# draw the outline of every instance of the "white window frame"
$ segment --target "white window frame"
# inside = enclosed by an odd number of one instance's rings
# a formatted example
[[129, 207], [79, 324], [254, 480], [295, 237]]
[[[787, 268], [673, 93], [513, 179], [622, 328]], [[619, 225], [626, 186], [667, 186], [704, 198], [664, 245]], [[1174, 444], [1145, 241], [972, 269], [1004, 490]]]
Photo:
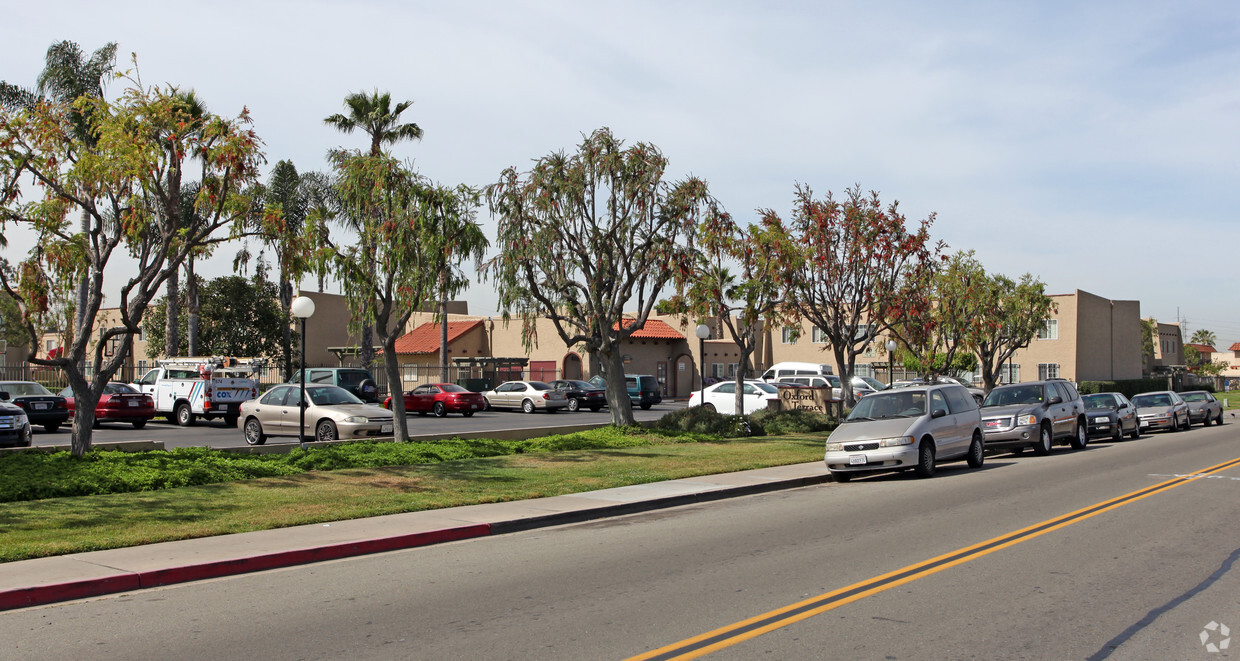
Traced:
[[815, 325], [811, 327], [811, 341], [815, 344], [826, 344], [829, 342], [825, 332], [819, 327]]
[[788, 327], [783, 327], [781, 337], [783, 344], [797, 344], [797, 339], [794, 335], [795, 329]]
[[1058, 319], [1047, 319], [1042, 329], [1039, 330], [1037, 337], [1040, 340], [1058, 340]]
[[418, 379], [418, 369], [419, 365], [415, 363], [411, 364], [401, 364], [401, 379], [405, 382], [416, 382]]
[[999, 366], [998, 374], [1000, 383], [1006, 384], [1015, 383], [1020, 383], [1020, 364], [1009, 363], [1005, 362]]
[[711, 373], [714, 378], [719, 379], [726, 379], [726, 371], [727, 364], [723, 363], [716, 363], [711, 363]]
[[869, 377], [874, 378], [874, 371], [872, 365], [868, 363], [858, 363], [854, 365], [854, 376]]
[[1059, 378], [1060, 372], [1060, 365], [1057, 363], [1039, 363], [1038, 367], [1039, 377], [1038, 381]]

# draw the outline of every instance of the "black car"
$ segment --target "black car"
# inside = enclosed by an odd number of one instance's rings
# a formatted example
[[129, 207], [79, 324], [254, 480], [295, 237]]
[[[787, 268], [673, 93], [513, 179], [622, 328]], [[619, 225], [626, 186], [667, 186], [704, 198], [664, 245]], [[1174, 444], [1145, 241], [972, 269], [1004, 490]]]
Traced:
[[1125, 434], [1135, 439], [1140, 437], [1140, 425], [1135, 406], [1121, 393], [1108, 392], [1084, 395], [1082, 398], [1086, 407], [1087, 428], [1089, 437], [1102, 436], [1109, 437], [1115, 441], [1120, 441]]
[[32, 432], [29, 420], [24, 410], [18, 406], [7, 401], [0, 400], [0, 446], [8, 446], [29, 447], [32, 443]]
[[39, 383], [22, 381], [0, 382], [0, 392], [8, 394], [8, 400], [25, 411], [31, 425], [41, 425], [49, 432], [55, 432], [69, 417], [69, 412], [64, 398], [52, 393]]
[[596, 412], [606, 405], [605, 389], [597, 387], [588, 382], [579, 380], [553, 380], [548, 383], [556, 390], [563, 392], [568, 399], [568, 409], [573, 412], [583, 408], [588, 408], [591, 412]]

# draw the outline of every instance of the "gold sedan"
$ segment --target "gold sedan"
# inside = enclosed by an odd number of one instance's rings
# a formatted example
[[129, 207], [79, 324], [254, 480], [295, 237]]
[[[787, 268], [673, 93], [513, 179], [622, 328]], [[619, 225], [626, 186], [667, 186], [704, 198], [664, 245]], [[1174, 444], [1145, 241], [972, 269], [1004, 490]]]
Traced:
[[[365, 403], [346, 389], [333, 385], [307, 384], [305, 388], [308, 405], [305, 409], [305, 430], [312, 432], [316, 441], [327, 441], [392, 435], [394, 419], [392, 412], [377, 405]], [[263, 445], [269, 436], [299, 436], [302, 430], [299, 404], [301, 400], [301, 384], [284, 384], [273, 387], [257, 399], [246, 401], [240, 407], [244, 438], [251, 445]]]

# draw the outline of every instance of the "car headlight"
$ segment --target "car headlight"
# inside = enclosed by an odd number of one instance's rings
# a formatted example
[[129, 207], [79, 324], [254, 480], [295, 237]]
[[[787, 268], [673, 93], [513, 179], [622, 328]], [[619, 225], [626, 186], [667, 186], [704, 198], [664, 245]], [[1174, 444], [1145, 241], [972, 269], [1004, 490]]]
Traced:
[[1036, 416], [1031, 414], [1024, 414], [1016, 417], [1016, 424], [1024, 426], [1032, 425], [1036, 425], [1038, 422]]
[[912, 436], [902, 436], [900, 437], [887, 438], [879, 440], [880, 447], [895, 447], [909, 445], [913, 444], [914, 440]]
[[363, 416], [350, 416], [344, 419], [344, 423], [355, 424], [359, 424], [367, 422], [367, 417]]
[[826, 443], [826, 452], [839, 452], [843, 450], [843, 443]]

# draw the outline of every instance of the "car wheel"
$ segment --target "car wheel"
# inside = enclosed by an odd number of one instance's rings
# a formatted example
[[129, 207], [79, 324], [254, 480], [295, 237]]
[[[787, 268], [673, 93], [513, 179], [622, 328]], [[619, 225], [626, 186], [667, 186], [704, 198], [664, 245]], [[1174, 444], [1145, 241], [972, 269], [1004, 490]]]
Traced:
[[1141, 435], [1140, 428], [1140, 422], [1138, 419], [1134, 419], [1133, 429], [1130, 435], [1130, 439], [1139, 439]]
[[435, 417], [445, 417], [447, 413], [445, 405], [441, 402], [435, 402], [432, 407]]
[[845, 483], [850, 481], [852, 477], [852, 473], [841, 471], [831, 471], [830, 474], [831, 478], [834, 482]]
[[524, 413], [529, 414], [534, 413], [535, 409], [533, 402], [527, 399], [522, 401], [522, 409]]
[[43, 425], [46, 431], [50, 433], [55, 432], [59, 429], [61, 423], [49, 423], [44, 425]]
[[570, 398], [568, 401], [568, 410], [572, 412], [577, 412], [580, 408], [580, 403], [578, 399], [574, 398]]
[[1223, 421], [1223, 417], [1221, 409], [1215, 419], [1215, 424], [1220, 426], [1224, 424]]
[[967, 459], [968, 465], [973, 468], [980, 468], [983, 464], [985, 455], [983, 442], [981, 436], [975, 433], [969, 448]]
[[1185, 418], [1184, 430], [1191, 430], [1192, 424], [1191, 415], [1186, 413]]
[[918, 456], [918, 462], [914, 470], [917, 476], [924, 478], [928, 478], [933, 476], [935, 472], [935, 457], [933, 441], [927, 439], [923, 439], [920, 444]]
[[181, 426], [192, 426], [195, 421], [195, 417], [188, 403], [181, 403], [176, 407], [175, 412], [176, 423]]
[[639, 405], [642, 410], [648, 410], [652, 407], [652, 403], [643, 403]]
[[1118, 442], [1122, 441], [1123, 437], [1122, 428], [1122, 422], [1117, 419], [1114, 429], [1111, 440], [1114, 442]]
[[716, 408], [713, 404], [707, 403], [701, 407], [705, 410], [712, 412], [716, 412]]
[[1205, 427], [1211, 426], [1210, 425], [1212, 421], [1208, 414], [1208, 410], [1206, 415], [1203, 419], [1202, 425]]
[[484, 398], [484, 409], [482, 410], [489, 411], [492, 409], [491, 403], [490, 403], [489, 399]]
[[592, 406], [588, 409], [592, 412], [598, 412], [603, 407], [599, 406]]
[[1052, 437], [1049, 425], [1043, 424], [1040, 428], [1038, 441], [1033, 448], [1036, 455], [1048, 455], [1052, 449]]
[[137, 421], [132, 421], [132, 425], [135, 430], [140, 430], [144, 428], [146, 424], [147, 420], [135, 420]]
[[323, 420], [316, 426], [316, 441], [332, 441], [338, 439], [338, 432], [335, 423], [330, 420]]
[[244, 438], [249, 445], [261, 445], [265, 444], [267, 437], [262, 429], [261, 423], [255, 418], [250, 418], [245, 423], [243, 429]]
[[474, 415], [474, 411], [465, 411], [461, 413], [465, 418], [471, 417]]
[[24, 430], [22, 446], [23, 445], [26, 447], [32, 447], [33, 443], [33, 434], [31, 426], [27, 425]]
[[1088, 439], [1085, 426], [1082, 423], [1078, 422], [1075, 435], [1071, 442], [1072, 448], [1077, 450], [1084, 449], [1088, 443]]

